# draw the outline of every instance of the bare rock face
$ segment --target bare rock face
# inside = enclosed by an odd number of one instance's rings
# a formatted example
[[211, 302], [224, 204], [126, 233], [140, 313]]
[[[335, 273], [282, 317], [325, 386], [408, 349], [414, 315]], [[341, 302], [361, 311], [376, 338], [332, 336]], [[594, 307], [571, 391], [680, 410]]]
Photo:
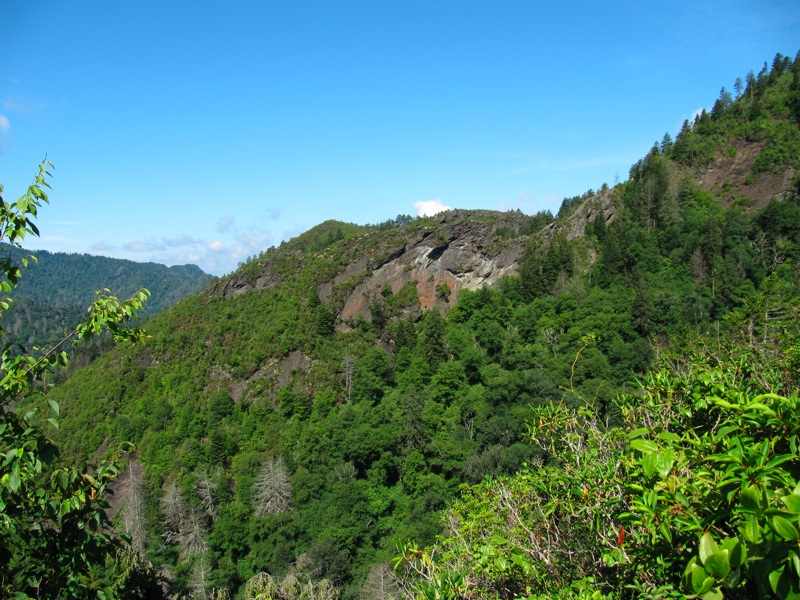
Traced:
[[783, 170], [758, 174], [754, 177], [753, 170], [757, 157], [765, 147], [765, 141], [749, 142], [740, 138], [732, 138], [725, 147], [718, 150], [714, 161], [709, 165], [698, 170], [696, 177], [700, 187], [709, 191], [725, 205], [730, 205], [737, 197], [746, 199], [749, 207], [756, 209], [762, 208], [774, 199], [781, 199], [786, 191], [791, 189], [792, 182], [796, 172], [794, 168], [790, 166]]
[[588, 224], [594, 221], [598, 213], [603, 212], [607, 226], [616, 219], [617, 209], [614, 199], [614, 189], [606, 189], [582, 203], [563, 223], [558, 224], [554, 222], [545, 227], [540, 233], [546, 239], [556, 231], [564, 231], [567, 239], [571, 241], [585, 235]]
[[[382, 291], [389, 289], [396, 294], [410, 283], [415, 284], [421, 310], [429, 310], [438, 306], [444, 311], [456, 301], [460, 289], [476, 290], [485, 285], [494, 286], [502, 277], [516, 272], [516, 262], [523, 250], [525, 237], [515, 237], [499, 241], [497, 231], [505, 231], [512, 237], [520, 230], [524, 217], [519, 213], [492, 213], [488, 211], [448, 211], [437, 216], [435, 220], [440, 226], [425, 230], [389, 254], [390, 258], [369, 272], [366, 268], [369, 261], [357, 261], [331, 283], [335, 285], [360, 274], [364, 277], [346, 297], [340, 316], [344, 322], [359, 315], [370, 318], [369, 303]], [[320, 298], [330, 297], [332, 286], [323, 285], [320, 290]]]

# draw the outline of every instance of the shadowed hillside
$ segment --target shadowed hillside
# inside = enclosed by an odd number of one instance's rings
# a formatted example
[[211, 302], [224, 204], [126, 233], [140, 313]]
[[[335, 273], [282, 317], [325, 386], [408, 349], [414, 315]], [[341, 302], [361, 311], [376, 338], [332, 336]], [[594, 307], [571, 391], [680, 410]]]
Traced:
[[147, 288], [152, 294], [142, 316], [151, 316], [187, 296], [201, 290], [215, 278], [202, 272], [196, 265], [167, 266], [154, 263], [139, 263], [133, 261], [81, 254], [53, 253], [45, 251], [34, 251], [3, 245], [0, 250], [3, 256], [8, 256], [15, 265], [25, 256], [34, 255], [38, 260], [30, 262], [12, 295], [13, 302], [4, 316], [4, 330], [8, 340], [30, 348], [34, 345], [45, 346], [58, 340], [84, 318], [87, 306], [94, 300], [96, 291], [109, 288], [120, 297], [129, 297], [140, 288]]

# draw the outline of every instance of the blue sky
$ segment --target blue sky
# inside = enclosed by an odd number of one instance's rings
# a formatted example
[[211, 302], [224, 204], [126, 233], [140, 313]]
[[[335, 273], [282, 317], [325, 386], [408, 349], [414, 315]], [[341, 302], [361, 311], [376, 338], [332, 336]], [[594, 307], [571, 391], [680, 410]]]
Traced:
[[41, 238], [27, 245], [53, 251], [82, 252], [171, 264], [193, 263], [214, 274], [230, 273], [239, 262], [328, 219], [371, 224], [432, 206], [505, 210], [557, 210], [562, 199], [628, 176], [628, 168], [667, 132], [675, 135], [684, 119], [715, 101], [721, 89], [780, 52], [793, 57], [800, 48], [800, 3], [792, 1], [563, 2], [426, 2], [253, 1], [3, 1], [0, 5], [0, 175], [8, 201], [23, 193], [45, 153], [55, 166], [50, 205], [40, 212]]

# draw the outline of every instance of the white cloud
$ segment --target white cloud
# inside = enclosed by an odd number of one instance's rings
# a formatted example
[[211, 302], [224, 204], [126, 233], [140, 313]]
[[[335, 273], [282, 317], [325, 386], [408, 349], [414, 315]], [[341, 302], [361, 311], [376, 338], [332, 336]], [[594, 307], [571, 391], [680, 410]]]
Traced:
[[443, 204], [439, 198], [428, 201], [419, 201], [414, 203], [414, 207], [416, 210], [418, 216], [431, 216], [444, 211], [452, 210], [452, 207]]
[[8, 133], [10, 129], [10, 123], [8, 119], [5, 115], [0, 114], [0, 152], [4, 151], [8, 146]]
[[254, 228], [248, 231], [237, 231], [235, 237], [235, 242], [234, 249], [232, 254], [235, 259], [241, 260], [251, 256], [259, 254], [270, 246], [272, 237], [268, 232]]
[[220, 218], [217, 224], [217, 232], [224, 233], [229, 231], [234, 224], [234, 219], [233, 215], [228, 214]]
[[152, 254], [148, 259], [148, 260], [168, 265], [168, 266], [180, 264], [197, 264], [201, 262], [202, 256], [196, 252], [190, 251], [184, 251], [176, 253], [163, 252]]
[[[217, 238], [201, 239], [185, 234], [170, 238], [165, 237], [140, 240], [131, 240], [121, 246], [123, 251], [143, 255], [136, 260], [147, 260], [170, 265], [191, 263], [196, 264], [205, 271], [219, 275], [234, 271], [239, 263], [252, 256], [256, 256], [273, 244], [273, 236], [267, 231], [256, 226], [244, 230], [236, 227], [232, 215], [222, 216], [218, 223], [218, 228], [230, 228], [226, 235], [222, 235]], [[110, 248], [104, 242], [100, 242], [91, 249], [99, 252]]]
[[281, 208], [266, 208], [263, 214], [266, 220], [276, 220], [280, 217], [281, 213]]
[[40, 101], [33, 100], [28, 96], [23, 94], [14, 96], [8, 95], [3, 99], [2, 105], [4, 109], [13, 112], [25, 114], [31, 114], [45, 108], [45, 103]]
[[139, 241], [132, 241], [127, 243], [122, 246], [125, 250], [133, 252], [142, 252], [163, 251], [165, 248], [164, 244], [153, 240], [141, 240]]
[[100, 253], [107, 252], [114, 249], [114, 246], [104, 241], [100, 241], [91, 245], [89, 248], [89, 252], [95, 252]]
[[183, 235], [176, 238], [167, 238], [144, 240], [136, 240], [130, 241], [122, 246], [124, 250], [135, 252], [144, 252], [163, 251], [169, 248], [176, 248], [205, 246], [207, 242], [187, 235]]
[[183, 235], [177, 238], [164, 238], [162, 243], [166, 246], [172, 248], [179, 247], [201, 245], [204, 243], [203, 240], [196, 239], [188, 235]]

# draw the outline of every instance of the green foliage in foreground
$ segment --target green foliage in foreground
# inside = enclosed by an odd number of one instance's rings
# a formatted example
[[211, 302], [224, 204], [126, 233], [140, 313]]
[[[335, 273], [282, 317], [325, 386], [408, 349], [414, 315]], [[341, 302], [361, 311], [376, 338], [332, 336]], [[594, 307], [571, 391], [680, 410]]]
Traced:
[[[779, 275], [787, 321], [759, 345], [745, 334], [736, 342], [719, 345], [696, 339], [691, 354], [669, 357], [640, 381], [641, 394], [624, 394], [616, 400], [624, 425], [610, 428], [589, 405], [573, 408], [561, 403], [535, 409], [529, 430], [531, 442], [545, 451], [543, 463], [531, 465], [512, 476], [488, 480], [465, 489], [443, 520], [447, 533], [433, 546], [423, 550], [407, 544], [397, 562], [409, 592], [419, 598], [672, 598], [800, 598], [800, 365], [800, 303], [797, 299], [800, 273], [796, 270]], [[729, 319], [750, 324], [760, 300], [756, 299]]]
[[[13, 353], [9, 343], [3, 344], [0, 367], [0, 565], [0, 597], [41, 598], [110, 597], [114, 584], [103, 580], [102, 574], [106, 564], [118, 552], [124, 556], [124, 545], [109, 532], [111, 524], [105, 511], [109, 506], [105, 496], [118, 468], [114, 461], [105, 463], [90, 472], [81, 472], [71, 466], [59, 466], [57, 449], [31, 420], [33, 411], [21, 416], [11, 410], [21, 397], [35, 393], [35, 387], [54, 367], [67, 363], [64, 345], [86, 339], [108, 330], [115, 340], [143, 341], [143, 333], [123, 327], [142, 307], [149, 293], [142, 289], [129, 300], [121, 302], [111, 295], [99, 294], [89, 310], [89, 317], [75, 328], [62, 342], [39, 357], [23, 356]], [[41, 203], [49, 201], [46, 194], [49, 161], [44, 161], [27, 193], [13, 204], [0, 199], [0, 238], [17, 247], [28, 234], [39, 235], [33, 220]], [[8, 258], [0, 262], [0, 285], [6, 293], [10, 292], [22, 274], [20, 268]], [[135, 591], [134, 579], [147, 572], [127, 559], [130, 566], [118, 580], [128, 585], [130, 594]], [[51, 400], [48, 406], [54, 415], [46, 420], [54, 427], [58, 427], [59, 404]], [[7, 311], [10, 300], [5, 298], [0, 304], [0, 312]]]

